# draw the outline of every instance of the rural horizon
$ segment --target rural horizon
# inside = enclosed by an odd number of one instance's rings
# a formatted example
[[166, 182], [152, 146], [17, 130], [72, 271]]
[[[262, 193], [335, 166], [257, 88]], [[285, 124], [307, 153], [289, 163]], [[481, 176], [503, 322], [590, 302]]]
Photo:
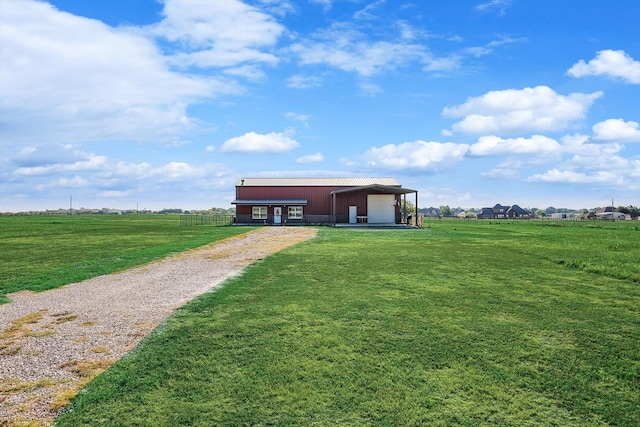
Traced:
[[552, 0], [461, 0], [454, 2], [394, 2], [375, 0], [138, 0], [131, 2], [55, 0], [4, 0], [0, 17], [0, 116], [0, 211], [20, 212], [64, 208], [71, 193], [77, 207], [158, 210], [169, 208], [196, 210], [227, 206], [234, 197], [234, 184], [243, 177], [271, 178], [394, 177], [405, 187], [419, 191], [425, 206], [479, 208], [499, 203], [544, 209], [551, 206], [577, 210], [608, 206], [612, 197], [620, 207], [640, 204], [640, 55], [639, 2], [623, 0], [589, 1], [580, 5]]
[[[160, 204], [160, 208], [151, 209], [147, 208], [142, 205], [131, 208], [103, 207], [96, 207], [74, 206], [63, 208], [63, 207], [48, 209], [38, 209], [23, 211], [0, 211], [0, 215], [36, 213], [69, 214], [69, 212], [82, 213], [80, 212], [112, 214], [120, 212], [135, 213], [188, 213], [192, 212], [201, 213], [207, 212], [212, 213], [230, 213], [235, 211], [235, 207], [231, 205], [228, 207], [220, 207], [200, 208], [194, 209], [178, 207], [170, 207]], [[586, 213], [607, 207], [612, 206], [616, 209], [620, 208], [633, 207], [637, 208], [638, 204], [623, 205], [615, 204], [611, 204], [595, 205], [591, 207], [571, 208], [560, 206], [538, 206], [532, 207], [518, 203], [505, 203], [495, 202], [507, 205], [517, 205], [533, 212], [539, 211], [543, 211], [548, 215], [552, 213]], [[432, 209], [441, 209], [446, 206], [456, 213], [470, 211], [478, 212], [484, 207], [491, 207], [496, 204], [486, 206], [474, 207], [453, 206], [449, 205], [429, 206], [418, 207], [419, 211], [424, 211]], [[414, 206], [409, 200], [411, 207]]]

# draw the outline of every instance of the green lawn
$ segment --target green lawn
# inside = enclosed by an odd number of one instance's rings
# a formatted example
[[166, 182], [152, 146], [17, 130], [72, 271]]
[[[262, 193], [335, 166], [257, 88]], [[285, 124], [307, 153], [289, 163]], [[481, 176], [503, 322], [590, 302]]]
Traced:
[[249, 228], [233, 227], [197, 226], [180, 227], [178, 215], [129, 215], [125, 216], [83, 215], [79, 216], [0, 216], [0, 303], [8, 302], [5, 294], [22, 290], [42, 291], [89, 278], [125, 269], [237, 234], [249, 231]]
[[185, 426], [295, 425], [468, 426], [640, 426], [640, 232], [634, 224], [452, 221], [434, 221], [431, 228], [417, 231], [373, 231], [322, 229], [318, 237], [258, 262], [215, 292], [208, 293], [186, 305], [139, 345], [134, 351], [88, 385], [57, 420], [56, 426], [106, 425]]

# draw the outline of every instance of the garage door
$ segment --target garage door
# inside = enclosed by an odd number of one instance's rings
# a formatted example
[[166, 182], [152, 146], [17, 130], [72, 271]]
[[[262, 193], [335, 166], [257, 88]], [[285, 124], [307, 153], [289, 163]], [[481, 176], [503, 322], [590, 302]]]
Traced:
[[391, 195], [368, 195], [368, 223], [395, 223], [395, 197], [392, 193]]

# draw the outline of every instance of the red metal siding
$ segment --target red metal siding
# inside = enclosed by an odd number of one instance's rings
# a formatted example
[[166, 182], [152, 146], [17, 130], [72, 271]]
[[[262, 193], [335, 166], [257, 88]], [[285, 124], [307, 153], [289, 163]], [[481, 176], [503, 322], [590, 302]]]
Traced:
[[[260, 187], [238, 186], [236, 189], [236, 199], [307, 199], [307, 204], [303, 209], [304, 214], [314, 215], [331, 214], [331, 197], [330, 192], [334, 189], [329, 187]], [[250, 213], [251, 207], [247, 207], [248, 211], [240, 210], [241, 206], [238, 206], [238, 213]]]
[[[331, 192], [350, 187], [320, 187], [316, 186], [284, 187], [266, 187], [236, 186], [236, 199], [307, 199], [307, 204], [303, 209], [304, 215], [332, 215], [332, 199]], [[348, 214], [349, 206], [353, 205], [358, 206], [358, 215], [367, 215], [367, 194], [385, 194], [363, 190], [354, 192], [340, 193], [336, 195], [336, 215], [344, 214]], [[251, 206], [237, 205], [237, 214], [251, 214]], [[397, 205], [400, 205], [400, 195], [396, 195]], [[399, 206], [396, 210], [396, 215], [400, 215]]]
[[[361, 191], [338, 194], [336, 200], [336, 214], [348, 214], [349, 206], [357, 206], [357, 215], [362, 216], [368, 216], [368, 194], [388, 194], [363, 190]], [[396, 217], [400, 212], [400, 195], [395, 195], [396, 203]]]
[[367, 215], [367, 193], [362, 191], [356, 192], [348, 192], [350, 193], [337, 194], [336, 199], [336, 214], [348, 214], [349, 210], [349, 206], [357, 206], [357, 215], [363, 216]]

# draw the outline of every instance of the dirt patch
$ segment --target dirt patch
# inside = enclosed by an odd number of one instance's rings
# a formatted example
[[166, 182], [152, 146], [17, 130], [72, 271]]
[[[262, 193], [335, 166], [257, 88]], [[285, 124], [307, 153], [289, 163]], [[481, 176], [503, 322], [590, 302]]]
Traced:
[[23, 292], [9, 295], [13, 302], [0, 305], [0, 426], [49, 425], [75, 394], [91, 379], [112, 365], [177, 308], [240, 272], [254, 261], [313, 237], [317, 234], [317, 229], [305, 227], [264, 227], [264, 228], [122, 272], [98, 277], [41, 293]]

